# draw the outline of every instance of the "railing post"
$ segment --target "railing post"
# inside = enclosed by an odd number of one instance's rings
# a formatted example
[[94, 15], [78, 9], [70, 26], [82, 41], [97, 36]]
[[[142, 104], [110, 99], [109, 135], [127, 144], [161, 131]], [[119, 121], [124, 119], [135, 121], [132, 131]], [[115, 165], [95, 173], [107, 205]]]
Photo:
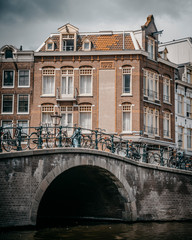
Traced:
[[116, 152], [114, 150], [114, 135], [111, 135], [111, 153], [112, 153]]
[[14, 139], [17, 141], [18, 139], [17, 150], [17, 151], [21, 151], [22, 150], [21, 143], [22, 138], [21, 137], [21, 131], [22, 127], [17, 126], [19, 127], [17, 127], [18, 133], [17, 137], [16, 135], [17, 139]]
[[98, 149], [98, 138], [97, 140], [98, 136], [98, 130], [95, 130], [95, 149], [99, 150]]
[[81, 129], [82, 128], [78, 127], [78, 137], [77, 135], [78, 141], [78, 147], [81, 147]]
[[44, 127], [40, 126], [37, 130], [39, 130], [38, 143], [38, 149], [42, 149], [42, 128]]
[[143, 149], [143, 163], [144, 161], [146, 164], [147, 160], [146, 162], [147, 158], [146, 160], [147, 155], [146, 148], [146, 144], [144, 144]]
[[129, 141], [126, 141], [126, 157], [129, 158], [130, 157], [129, 152], [130, 151], [129, 146]]
[[161, 147], [160, 152], [160, 162], [161, 166], [164, 166], [164, 160], [163, 155], [164, 151]]
[[58, 147], [62, 147], [62, 126], [59, 126], [59, 143]]
[[2, 139], [3, 133], [3, 129], [4, 128], [0, 127], [0, 152], [2, 152]]

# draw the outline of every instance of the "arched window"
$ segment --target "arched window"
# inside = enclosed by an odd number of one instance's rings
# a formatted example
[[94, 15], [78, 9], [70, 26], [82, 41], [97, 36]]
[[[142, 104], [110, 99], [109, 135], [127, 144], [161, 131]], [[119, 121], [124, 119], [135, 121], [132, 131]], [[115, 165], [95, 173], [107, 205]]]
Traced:
[[83, 128], [87, 129], [91, 129], [92, 127], [92, 105], [90, 104], [81, 104], [79, 107], [79, 125]]
[[131, 94], [132, 92], [132, 67], [128, 66], [124, 66], [122, 69], [122, 93], [125, 94]]
[[5, 56], [6, 60], [8, 58], [13, 58], [13, 54], [11, 49], [6, 49], [5, 52]]
[[83, 67], [79, 69], [80, 73], [80, 95], [92, 95], [92, 72], [93, 72], [91, 67]]
[[50, 125], [52, 124], [51, 115], [55, 114], [54, 113], [54, 105], [52, 104], [43, 104], [41, 107], [41, 111], [42, 115], [41, 122], [42, 125]]
[[132, 105], [128, 103], [126, 103], [122, 105], [122, 111], [123, 125], [122, 123], [123, 127], [123, 132], [131, 132], [132, 128]]
[[43, 68], [42, 73], [43, 77], [42, 75], [42, 93], [43, 95], [54, 96], [55, 94], [55, 70], [56, 69], [48, 67], [50, 68]]

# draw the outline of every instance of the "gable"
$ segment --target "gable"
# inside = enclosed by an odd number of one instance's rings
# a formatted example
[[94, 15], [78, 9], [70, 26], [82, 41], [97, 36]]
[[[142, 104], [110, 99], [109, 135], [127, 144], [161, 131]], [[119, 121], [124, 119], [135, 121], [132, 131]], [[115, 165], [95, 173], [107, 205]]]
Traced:
[[58, 31], [61, 33], [75, 33], [79, 31], [79, 29], [78, 28], [74, 26], [69, 23], [66, 24], [61, 27], [57, 29], [59, 30]]

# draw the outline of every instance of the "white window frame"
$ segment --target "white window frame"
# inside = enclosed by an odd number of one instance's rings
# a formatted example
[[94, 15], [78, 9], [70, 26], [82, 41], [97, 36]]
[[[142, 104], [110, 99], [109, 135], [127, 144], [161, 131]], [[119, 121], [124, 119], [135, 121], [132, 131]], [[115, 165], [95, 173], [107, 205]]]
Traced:
[[[61, 86], [60, 84], [61, 88], [60, 90], [61, 98], [69, 97], [67, 98], [72, 97], [73, 97], [74, 93], [74, 69], [70, 68], [66, 68], [68, 69], [62, 69], [61, 72]], [[68, 89], [69, 79], [69, 77], [72, 77], [72, 93], [70, 94], [63, 94], [62, 91], [63, 86], [62, 85], [62, 78], [65, 77], [66, 77], [66, 89]]]
[[[11, 69], [4, 69], [3, 72], [3, 77], [2, 84], [2, 88], [14, 88], [15, 86], [15, 70]], [[4, 84], [4, 79], [5, 81], [4, 76], [4, 75], [6, 71], [12, 71], [13, 73], [13, 86], [5, 86]]]
[[[90, 113], [91, 114], [90, 123], [90, 129], [92, 129], [92, 106], [90, 105], [80, 105], [78, 111], [79, 109], [79, 126], [82, 127], [84, 126], [81, 126], [80, 119], [80, 114], [83, 113]], [[89, 133], [89, 131], [85, 130], [83, 130], [83, 133], [87, 133], [85, 132]]]
[[[61, 115], [61, 116], [65, 114], [66, 114], [66, 121], [68, 124], [68, 115], [71, 114], [72, 118], [72, 126], [69, 126], [72, 128], [66, 128], [67, 132], [71, 133], [72, 131], [73, 133], [73, 106], [62, 106], [60, 107]], [[62, 125], [64, 127], [69, 125]]]
[[[75, 49], [75, 34], [73, 33], [69, 33], [67, 34], [62, 34], [62, 51], [74, 51]], [[64, 42], [67, 42], [67, 40], [73, 40], [73, 50], [68, 50], [66, 49], [70, 46], [66, 45], [64, 50]]]
[[[52, 42], [47, 42], [46, 45], [46, 51], [53, 51], [54, 49], [54, 43]], [[53, 45], [52, 46], [52, 48], [50, 50], [48, 47], [49, 44]]]
[[[132, 95], [132, 67], [123, 67], [122, 70], [122, 95], [123, 95], [127, 96]], [[124, 75], [130, 75], [130, 92], [126, 93], [124, 90]]]
[[[42, 96], [46, 96], [55, 97], [55, 70], [56, 72], [55, 68], [46, 68], [42, 69]], [[53, 90], [52, 92], [54, 93], [44, 93], [44, 78], [45, 76], [50, 77], [48, 76], [52, 76], [54, 80], [53, 86]]]
[[[26, 88], [30, 87], [30, 70], [28, 69], [21, 69], [19, 70], [18, 71], [18, 88]], [[20, 77], [20, 72], [22, 71], [28, 71], [29, 73], [29, 80], [28, 85], [24, 86], [25, 85], [19, 85]]]
[[[183, 95], [179, 94], [177, 96], [177, 114], [183, 116], [184, 111], [183, 110], [184, 103], [184, 99]], [[179, 111], [181, 108], [181, 112]]]
[[[132, 105], [130, 104], [123, 104], [122, 107], [122, 133], [132, 133]], [[130, 113], [130, 129], [126, 131], [126, 130], [123, 129], [124, 123], [124, 118], [123, 117], [124, 113], [128, 113], [126, 112]]]
[[[14, 94], [2, 94], [2, 100], [1, 113], [7, 115], [15, 113], [14, 112]], [[3, 112], [3, 97], [6, 95], [12, 96], [12, 112]]]
[[53, 116], [54, 112], [54, 108], [55, 110], [54, 105], [41, 105], [41, 125], [50, 125], [51, 126], [52, 125], [52, 121], [49, 123], [44, 123], [43, 120], [43, 113], [52, 114]]
[[[170, 103], [171, 97], [171, 90], [170, 92], [171, 87], [169, 86], [171, 86], [171, 82], [169, 77], [163, 77], [163, 102], [168, 103]], [[167, 85], [168, 87], [168, 94], [167, 91]]]
[[[80, 75], [79, 80], [79, 91], [80, 89], [79, 94], [81, 96], [92, 96], [93, 94], [92, 95], [93, 87], [93, 68], [83, 68], [79, 69], [79, 77]], [[81, 76], [91, 76], [91, 83], [90, 85], [91, 89], [90, 93], [81, 93]]]
[[[159, 74], [149, 70], [144, 69], [143, 72], [143, 86], [144, 96], [149, 98], [148, 99], [148, 100], [155, 101], [155, 100], [159, 100]], [[150, 89], [150, 85], [152, 85], [152, 89]], [[144, 80], [145, 78], [145, 82], [144, 84]]]
[[2, 119], [1, 121], [1, 125], [3, 128], [3, 122], [11, 122], [11, 126], [12, 130], [11, 128], [10, 131], [11, 135], [13, 135], [13, 120], [8, 120]]
[[28, 129], [27, 127], [26, 132], [24, 128], [23, 131], [23, 132], [27, 134], [29, 134], [29, 120], [27, 120], [21, 119], [22, 120], [18, 119], [20, 120], [17, 120], [17, 126], [19, 126], [19, 122], [27, 122], [27, 125]]
[[[148, 57], [150, 59], [155, 60], [155, 39], [148, 37], [147, 43], [147, 47]], [[152, 45], [152, 53], [151, 51], [150, 47], [151, 48]]]
[[[187, 128], [187, 148], [188, 150], [192, 150], [192, 129], [191, 128]], [[190, 147], [188, 147], [189, 141], [188, 141], [190, 138]]]
[[[159, 136], [159, 110], [154, 108], [144, 107], [144, 133], [151, 136]], [[149, 127], [149, 121], [151, 121], [152, 119], [152, 131], [150, 131], [151, 124]], [[157, 118], [157, 122], [156, 120]]]
[[[31, 95], [27, 94], [18, 94], [17, 97], [17, 114], [23, 114], [21, 115], [25, 114], [29, 114], [30, 101], [30, 97], [29, 96]], [[26, 112], [19, 112], [19, 96], [28, 96], [28, 111]]]
[[[83, 44], [82, 49], [85, 51], [90, 51], [91, 49], [91, 42], [87, 39], [83, 41]], [[89, 47], [87, 49], [85, 48], [85, 44], [89, 44]]]
[[[171, 136], [171, 113], [169, 112], [164, 112], [163, 115], [163, 137], [165, 138], [169, 138], [170, 140]], [[170, 129], [165, 129], [165, 121], [167, 121], [168, 120], [169, 127], [168, 125], [168, 128]], [[168, 132], [168, 136], [165, 132], [165, 131]]]
[[191, 84], [192, 82], [192, 74], [190, 69], [187, 69], [187, 83]]

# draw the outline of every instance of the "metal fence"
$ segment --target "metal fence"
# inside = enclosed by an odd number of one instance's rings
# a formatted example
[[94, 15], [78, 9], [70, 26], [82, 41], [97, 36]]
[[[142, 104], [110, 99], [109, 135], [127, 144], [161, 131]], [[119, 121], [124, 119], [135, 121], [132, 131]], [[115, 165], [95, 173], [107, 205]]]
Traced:
[[192, 158], [184, 154], [184, 152], [173, 149], [152, 145], [142, 143], [138, 143], [123, 139], [122, 137], [114, 134], [109, 134], [101, 129], [92, 130], [79, 127], [57, 126], [44, 125], [37, 127], [8, 127], [4, 128], [0, 127], [1, 138], [0, 139], [0, 152], [20, 151], [29, 150], [49, 148], [64, 148], [73, 147], [93, 149], [109, 152], [138, 161], [156, 165], [186, 170], [192, 170]]

